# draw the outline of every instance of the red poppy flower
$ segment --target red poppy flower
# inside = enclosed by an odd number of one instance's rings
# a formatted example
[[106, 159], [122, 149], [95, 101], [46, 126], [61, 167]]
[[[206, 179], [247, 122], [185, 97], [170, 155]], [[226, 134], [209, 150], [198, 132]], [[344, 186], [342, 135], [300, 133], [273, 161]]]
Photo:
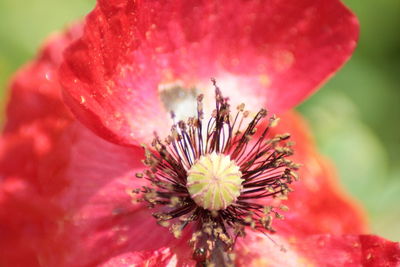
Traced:
[[[290, 211], [282, 211], [285, 219], [272, 222], [276, 232], [266, 234], [246, 226], [246, 235], [238, 237], [229, 249], [236, 256], [231, 259], [225, 249], [210, 258], [213, 263], [259, 266], [395, 266], [400, 263], [400, 245], [376, 236], [364, 234], [368, 231], [362, 211], [341, 190], [336, 183], [334, 169], [315, 149], [306, 125], [296, 113], [287, 111], [312, 92], [348, 59], [355, 46], [358, 30], [357, 19], [337, 0], [321, 1], [250, 1], [236, 0], [221, 4], [214, 1], [154, 1], [100, 0], [94, 11], [87, 17], [84, 28], [75, 27], [65, 34], [51, 39], [35, 61], [26, 66], [15, 76], [0, 148], [0, 234], [0, 266], [196, 266], [193, 249], [188, 243], [194, 231], [193, 222], [186, 226], [178, 239], [168, 229], [159, 225], [152, 215], [155, 211], [143, 202], [132, 202], [132, 191], [143, 186], [149, 186], [147, 180], [135, 178], [148, 168], [141, 161], [152, 160], [138, 144], [149, 144], [155, 130], [161, 137], [170, 133], [168, 110], [174, 110], [178, 119], [188, 114], [195, 95], [204, 93], [204, 114], [210, 109], [213, 92], [209, 77], [215, 77], [224, 95], [229, 98], [232, 107], [244, 101], [251, 111], [264, 107], [280, 116], [282, 122], [268, 132], [267, 141], [276, 134], [289, 132], [295, 144], [293, 156], [286, 157], [302, 165], [299, 171], [300, 181], [290, 185], [294, 191], [281, 203], [289, 207]], [[276, 168], [277, 161], [266, 169], [291, 168], [285, 155]], [[202, 241], [214, 243], [214, 248], [222, 246], [220, 240], [210, 238]], [[169, 211], [156, 199], [157, 212]], [[256, 203], [272, 201], [270, 196], [256, 198]], [[264, 180], [282, 181], [258, 173]], [[161, 157], [163, 150], [149, 151]], [[239, 219], [233, 216], [220, 218], [233, 221]], [[265, 137], [256, 133], [252, 140]], [[62, 65], [62, 52], [68, 44]], [[222, 210], [212, 210], [206, 214], [218, 213]], [[183, 149], [175, 157], [183, 157]], [[260, 123], [260, 130], [269, 124]], [[262, 156], [271, 155], [269, 149]]]

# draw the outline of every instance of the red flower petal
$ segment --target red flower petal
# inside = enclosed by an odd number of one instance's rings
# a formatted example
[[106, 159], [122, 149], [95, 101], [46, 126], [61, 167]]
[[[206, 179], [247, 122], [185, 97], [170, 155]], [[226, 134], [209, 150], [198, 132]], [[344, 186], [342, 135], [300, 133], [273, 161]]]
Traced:
[[[141, 171], [144, 167], [140, 160], [144, 157], [141, 148], [126, 148], [109, 143], [91, 133], [81, 125], [76, 125], [69, 130], [53, 152], [50, 161], [42, 166], [44, 171], [43, 176], [52, 178], [47, 183], [49, 194], [53, 194], [49, 201], [63, 210], [63, 217], [53, 218], [62, 228], [53, 228], [46, 237], [46, 246], [42, 247], [40, 253], [44, 253], [44, 258], [48, 260], [47, 264], [53, 266], [70, 266], [80, 262], [78, 266], [97, 265], [121, 253], [128, 251], [154, 250], [177, 240], [169, 234], [168, 229], [158, 226], [150, 211], [145, 206], [132, 203], [131, 191], [143, 185], [144, 181], [135, 178], [135, 173]], [[54, 248], [58, 248], [56, 256], [49, 256], [53, 253]], [[60, 188], [60, 183], [65, 185]]]
[[[143, 150], [121, 148], [104, 141], [73, 121], [59, 97], [60, 89], [55, 71], [58, 67], [61, 50], [75, 35], [70, 32], [63, 36], [57, 36], [49, 42], [36, 61], [27, 66], [17, 74], [12, 85], [12, 94], [8, 109], [8, 118], [4, 134], [0, 141], [0, 172], [2, 176], [0, 187], [0, 238], [0, 265], [13, 266], [27, 265], [32, 266], [47, 264], [61, 266], [77, 266], [77, 262], [92, 264], [106, 261], [116, 253], [122, 253], [123, 249], [128, 250], [154, 249], [163, 246], [173, 238], [166, 229], [157, 226], [149, 211], [141, 206], [133, 205], [127, 190], [141, 186], [139, 180], [134, 178], [135, 168], [143, 166], [140, 161], [143, 157]], [[142, 234], [145, 229], [150, 229], [146, 234]], [[97, 247], [102, 244], [102, 251]], [[130, 174], [123, 176], [128, 170]]]
[[61, 71], [66, 101], [79, 120], [100, 135], [118, 143], [133, 144], [139, 140], [146, 140], [155, 128], [163, 129], [166, 116], [158, 92], [160, 84], [180, 81], [185, 87], [207, 85], [210, 77], [214, 77], [223, 85], [233, 78], [233, 87], [224, 90], [241, 89], [242, 95], [251, 95], [273, 112], [279, 112], [294, 106], [311, 93], [347, 60], [355, 46], [358, 33], [358, 24], [355, 17], [337, 0], [321, 1], [317, 0], [253, 1], [235, 0], [219, 5], [217, 1], [163, 1], [100, 1], [95, 10], [87, 17], [84, 36], [67, 50], [65, 63]]
[[36, 251], [41, 245], [41, 241], [47, 229], [53, 223], [48, 219], [61, 213], [56, 207], [52, 206], [42, 193], [45, 185], [41, 184], [38, 176], [40, 163], [53, 148], [55, 142], [60, 136], [65, 127], [70, 123], [72, 117], [61, 101], [60, 87], [58, 83], [56, 70], [61, 59], [61, 50], [80, 34], [80, 26], [75, 26], [62, 36], [56, 35], [50, 39], [35, 61], [29, 64], [16, 74], [11, 85], [11, 97], [7, 109], [7, 119], [4, 129], [3, 135], [0, 140], [0, 204], [1, 208], [0, 215], [0, 265], [11, 266], [39, 266], [39, 261]]
[[41, 190], [40, 185], [37, 180], [38, 166], [40, 161], [52, 150], [55, 140], [57, 140], [63, 131], [72, 120], [71, 115], [61, 100], [61, 90], [58, 80], [58, 76], [57, 69], [61, 60], [61, 51], [73, 40], [77, 38], [81, 32], [81, 27], [77, 25], [72, 27], [63, 35], [55, 35], [49, 39], [36, 60], [28, 64], [19, 71], [15, 76], [11, 84], [11, 96], [7, 108], [7, 118], [0, 143], [0, 172], [6, 180], [8, 177], [29, 178], [28, 182], [39, 191]]
[[[151, 250], [177, 240], [164, 228], [158, 227], [147, 208], [134, 206], [127, 190], [139, 187], [138, 179], [134, 178], [135, 168], [142, 167], [141, 160], [143, 152], [139, 151], [139, 156], [135, 154], [133, 149], [122, 148], [106, 142], [82, 127], [75, 125], [65, 132], [58, 145], [50, 154], [35, 162], [35, 156], [31, 153], [22, 153], [21, 158], [12, 158], [19, 163], [8, 165], [3, 159], [13, 155], [8, 152], [20, 153], [26, 151], [31, 152], [31, 146], [21, 135], [12, 135], [15, 139], [21, 141], [21, 145], [7, 142], [1, 164], [8, 169], [2, 169], [2, 174], [7, 175], [0, 187], [0, 228], [3, 233], [0, 242], [0, 249], [3, 253], [0, 257], [0, 263], [15, 266], [22, 264], [37, 266], [39, 257], [42, 264], [62, 266], [82, 266], [101, 263], [124, 251]], [[16, 172], [21, 166], [31, 170], [30, 172]], [[25, 178], [17, 179], [11, 177], [16, 175]], [[128, 175], [123, 176], [127, 171]]]
[[37, 248], [41, 246], [41, 241], [46, 232], [46, 229], [51, 225], [51, 221], [47, 220], [49, 217], [60, 215], [59, 211], [55, 208], [48, 204], [47, 200], [38, 194], [28, 181], [23, 179], [7, 177], [8, 178], [0, 181], [0, 252], [0, 266], [40, 266], [37, 252]]
[[252, 233], [243, 241], [237, 249], [237, 262], [239, 266], [285, 266], [289, 267], [310, 266], [346, 266], [350, 267], [363, 266], [369, 267], [398, 266], [400, 263], [400, 243], [391, 242], [377, 236], [371, 235], [312, 235], [308, 237], [299, 239], [293, 238], [286, 241], [275, 237], [277, 244], [275, 244], [260, 234]]
[[[147, 207], [133, 203], [130, 191], [141, 186], [141, 180], [135, 178], [135, 173], [142, 170], [143, 150], [138, 148], [125, 148], [109, 143], [98, 137], [76, 122], [65, 129], [61, 138], [55, 138], [51, 151], [35, 162], [34, 155], [27, 153], [18, 161], [21, 166], [26, 166], [30, 160], [34, 161], [30, 168], [31, 172], [15, 172], [19, 165], [9, 165], [7, 175], [0, 187], [0, 229], [5, 232], [0, 241], [0, 250], [4, 252], [0, 257], [0, 262], [15, 266], [22, 263], [35, 266], [39, 264], [51, 266], [79, 266], [98, 265], [126, 251], [147, 255], [144, 250], [150, 251], [181, 242], [173, 237], [166, 228], [158, 226]], [[21, 152], [31, 147], [23, 142], [23, 146], [6, 146], [4, 152], [8, 157], [10, 149]], [[20, 136], [15, 136], [17, 140], [26, 141]], [[12, 178], [13, 174], [19, 178]]]
[[0, 152], [1, 159], [0, 166], [0, 172], [5, 177], [30, 177], [31, 181], [36, 181], [37, 167], [38, 161], [43, 157], [52, 149], [53, 143], [73, 118], [61, 100], [61, 90], [58, 79], [57, 69], [61, 60], [61, 51], [73, 40], [77, 38], [81, 31], [81, 27], [77, 25], [73, 27], [63, 35], [55, 35], [49, 39], [36, 60], [28, 64], [19, 71], [15, 76], [11, 84], [11, 96], [7, 107], [6, 120], [1, 141]]
[[54, 35], [48, 40], [36, 60], [28, 64], [19, 71], [13, 79], [11, 86], [12, 93], [7, 108], [7, 120], [5, 125], [4, 132], [8, 133], [16, 130], [23, 125], [33, 123], [37, 120], [48, 120], [52, 119], [60, 125], [71, 118], [70, 114], [64, 105], [61, 100], [61, 91], [58, 79], [57, 69], [61, 61], [62, 50], [75, 39], [80, 36], [82, 29], [81, 25], [74, 25], [63, 35]]
[[127, 252], [110, 259], [106, 262], [99, 266], [106, 267], [122, 267], [135, 266], [139, 267], [160, 266], [183, 266], [181, 262], [178, 261], [177, 255], [172, 252], [170, 248], [163, 248], [151, 251], [131, 252]]
[[366, 233], [367, 229], [366, 217], [361, 208], [356, 204], [354, 200], [344, 193], [342, 188], [338, 184], [335, 170], [328, 160], [324, 158], [316, 151], [314, 141], [304, 120], [297, 114], [293, 112], [289, 112], [282, 116], [280, 123], [274, 132], [281, 133], [289, 132], [291, 135], [291, 140], [295, 142], [293, 161], [302, 165], [299, 170], [300, 181], [293, 184], [294, 192], [290, 193], [288, 200], [283, 203], [290, 209], [283, 221], [276, 220], [275, 224], [279, 233], [285, 235], [289, 238], [293, 235], [297, 236], [304, 235], [322, 233], [341, 234]]
[[319, 266], [364, 266], [368, 267], [389, 266], [400, 266], [400, 244], [395, 242], [391, 242], [377, 236], [371, 235], [348, 235], [342, 236], [322, 235], [320, 236], [312, 236], [304, 240], [298, 241], [297, 246], [299, 246], [300, 253], [313, 260], [314, 263]]

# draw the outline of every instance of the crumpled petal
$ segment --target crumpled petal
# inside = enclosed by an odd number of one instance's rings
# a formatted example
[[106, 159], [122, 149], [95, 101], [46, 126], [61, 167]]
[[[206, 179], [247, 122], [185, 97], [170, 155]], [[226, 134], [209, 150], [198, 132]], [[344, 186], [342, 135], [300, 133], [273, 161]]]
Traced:
[[186, 88], [195, 87], [202, 91], [204, 85], [208, 86], [210, 78], [214, 76], [222, 88], [229, 86], [227, 95], [243, 96], [247, 103], [266, 107], [273, 112], [281, 112], [297, 104], [311, 93], [349, 58], [358, 38], [358, 24], [354, 15], [337, 0], [322, 1], [316, 0], [267, 0], [234, 0], [221, 4], [217, 1], [134, 1], [100, 1], [94, 10], [87, 18], [83, 37], [66, 51], [61, 75], [66, 103], [81, 122], [101, 136], [111, 141], [122, 144], [135, 144], [148, 141], [154, 129], [168, 128], [168, 116], [159, 95], [163, 88], [177, 84]]

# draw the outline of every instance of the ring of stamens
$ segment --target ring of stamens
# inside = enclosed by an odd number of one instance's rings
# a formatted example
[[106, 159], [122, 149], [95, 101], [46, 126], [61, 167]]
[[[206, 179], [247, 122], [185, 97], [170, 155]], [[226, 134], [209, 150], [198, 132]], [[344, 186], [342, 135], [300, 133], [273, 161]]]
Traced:
[[[263, 108], [252, 117], [249, 112], [244, 110], [244, 104], [238, 105], [236, 115], [231, 114], [228, 99], [223, 97], [214, 80], [216, 92], [216, 107], [208, 122], [203, 124], [202, 94], [198, 98], [197, 118], [189, 118], [187, 123], [180, 121], [172, 126], [171, 133], [163, 142], [157, 135], [149, 148], [145, 147], [147, 156], [143, 163], [150, 168], [142, 174], [136, 174], [138, 178], [147, 178], [152, 184], [134, 192], [144, 194], [138, 201], [146, 201], [150, 208], [160, 207], [159, 211], [153, 214], [161, 226], [169, 227], [175, 237], [180, 237], [187, 224], [193, 223], [194, 231], [189, 243], [193, 249], [193, 258], [198, 262], [204, 263], [212, 262], [218, 266], [218, 260], [231, 261], [227, 254], [233, 246], [237, 238], [243, 235], [247, 226], [267, 234], [275, 231], [272, 225], [273, 218], [282, 219], [281, 211], [286, 211], [287, 207], [283, 205], [262, 205], [257, 199], [263, 198], [284, 199], [291, 190], [289, 186], [297, 177], [296, 170], [298, 165], [290, 161], [289, 157], [293, 154], [289, 134], [270, 136], [270, 129], [276, 125], [278, 120], [275, 116], [270, 117], [266, 124], [261, 124], [268, 113]], [[257, 128], [261, 125], [262, 132], [257, 133]], [[226, 168], [216, 166], [226, 164]], [[245, 128], [246, 120], [249, 121]]]

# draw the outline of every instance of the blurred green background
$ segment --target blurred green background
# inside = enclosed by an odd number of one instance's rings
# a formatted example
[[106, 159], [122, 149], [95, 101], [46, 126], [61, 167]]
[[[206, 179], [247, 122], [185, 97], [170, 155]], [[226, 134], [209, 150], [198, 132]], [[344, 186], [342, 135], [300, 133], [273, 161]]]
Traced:
[[[317, 139], [321, 152], [333, 159], [338, 167], [342, 182], [348, 189], [365, 207], [368, 211], [373, 232], [400, 242], [400, 206], [400, 33], [400, 0], [346, 0], [345, 3], [358, 15], [361, 25], [361, 35], [358, 49], [349, 63], [322, 89], [298, 108], [309, 120]], [[94, 0], [0, 0], [0, 89], [1, 103], [4, 104], [4, 96], [10, 75], [20, 66], [35, 55], [37, 49], [49, 33], [63, 28], [68, 22], [81, 17], [90, 11], [94, 4]]]

